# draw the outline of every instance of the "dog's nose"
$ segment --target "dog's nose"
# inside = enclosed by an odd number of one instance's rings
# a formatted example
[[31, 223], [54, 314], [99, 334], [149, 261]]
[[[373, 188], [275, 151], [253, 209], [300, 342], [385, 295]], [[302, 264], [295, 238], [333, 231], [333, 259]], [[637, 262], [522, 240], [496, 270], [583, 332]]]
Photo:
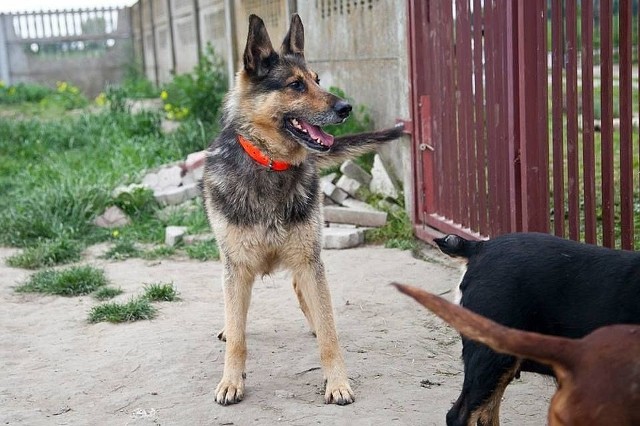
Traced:
[[339, 117], [343, 119], [348, 117], [352, 109], [352, 106], [347, 102], [343, 100], [338, 100], [333, 107], [334, 110]]

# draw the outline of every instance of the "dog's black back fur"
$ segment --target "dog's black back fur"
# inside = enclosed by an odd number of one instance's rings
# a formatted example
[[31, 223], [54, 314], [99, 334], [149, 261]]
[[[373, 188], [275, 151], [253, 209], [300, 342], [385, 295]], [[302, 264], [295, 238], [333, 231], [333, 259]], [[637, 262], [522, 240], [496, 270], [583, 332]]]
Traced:
[[[435, 241], [445, 254], [468, 259], [467, 270], [460, 284], [462, 294], [461, 305], [477, 313], [509, 327], [546, 334], [574, 338], [580, 338], [603, 326], [614, 324], [640, 324], [640, 253], [610, 249], [576, 242], [545, 234], [533, 233], [517, 233], [500, 236], [487, 241], [468, 241], [456, 235], [450, 235]], [[448, 415], [448, 424], [465, 424], [468, 417], [487, 397], [505, 373], [516, 364], [515, 358], [498, 354], [481, 344], [463, 338], [463, 359], [465, 366], [465, 382], [460, 397]], [[518, 369], [552, 375], [550, 368], [525, 360]]]

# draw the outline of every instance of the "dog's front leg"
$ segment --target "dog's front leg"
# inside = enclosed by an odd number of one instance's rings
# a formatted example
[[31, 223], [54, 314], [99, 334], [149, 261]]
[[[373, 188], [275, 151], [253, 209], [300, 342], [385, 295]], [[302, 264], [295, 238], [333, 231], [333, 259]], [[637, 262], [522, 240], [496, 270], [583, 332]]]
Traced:
[[354, 395], [349, 383], [342, 354], [340, 349], [334, 321], [331, 297], [325, 276], [324, 265], [319, 261], [299, 267], [294, 272], [294, 280], [306, 303], [310, 317], [310, 322], [314, 325], [320, 350], [320, 358], [326, 383], [325, 394], [325, 403], [334, 403], [340, 405], [346, 405], [354, 402]]
[[247, 353], [245, 335], [247, 314], [249, 306], [254, 275], [247, 270], [226, 260], [223, 275], [223, 286], [225, 305], [225, 324], [224, 333], [226, 340], [225, 360], [223, 376], [215, 391], [215, 399], [219, 404], [226, 405], [240, 402], [244, 396], [244, 373]]

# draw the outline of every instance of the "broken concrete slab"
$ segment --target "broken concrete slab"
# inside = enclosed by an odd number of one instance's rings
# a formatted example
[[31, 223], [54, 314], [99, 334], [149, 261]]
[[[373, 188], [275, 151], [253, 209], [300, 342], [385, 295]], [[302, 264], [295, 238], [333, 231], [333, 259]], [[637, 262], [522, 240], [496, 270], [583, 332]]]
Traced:
[[372, 179], [369, 185], [370, 190], [374, 193], [380, 194], [386, 197], [397, 199], [399, 195], [399, 192], [394, 182], [378, 154], [374, 155], [374, 162], [372, 170]]
[[342, 202], [342, 206], [362, 210], [379, 211], [381, 210], [379, 210], [367, 203], [353, 198], [349, 198]]
[[367, 185], [371, 182], [372, 176], [352, 160], [348, 160], [341, 164], [340, 170], [342, 174], [358, 181], [363, 185]]
[[383, 212], [336, 206], [325, 206], [323, 210], [325, 222], [346, 223], [370, 227], [378, 227], [386, 225], [387, 213]]
[[168, 226], [165, 230], [165, 245], [172, 247], [181, 241], [186, 233], [188, 228], [185, 226]]
[[321, 189], [325, 196], [329, 198], [336, 203], [341, 204], [349, 196], [346, 192], [339, 188], [335, 185], [327, 180], [321, 183]]
[[204, 233], [206, 234], [190, 235], [185, 235], [182, 240], [185, 246], [186, 245], [192, 245], [197, 243], [202, 242], [210, 241], [215, 239], [215, 237], [213, 233]]
[[191, 183], [191, 184], [174, 187], [170, 187], [153, 193], [157, 202], [162, 205], [177, 205], [196, 197], [200, 194], [199, 184], [195, 183]]
[[361, 188], [362, 184], [356, 180], [345, 175], [341, 175], [335, 186], [341, 189], [347, 193], [352, 197], [357, 198], [358, 190]]
[[364, 231], [360, 229], [355, 229], [330, 227], [331, 228], [323, 228], [323, 249], [346, 249], [356, 247], [364, 243]]

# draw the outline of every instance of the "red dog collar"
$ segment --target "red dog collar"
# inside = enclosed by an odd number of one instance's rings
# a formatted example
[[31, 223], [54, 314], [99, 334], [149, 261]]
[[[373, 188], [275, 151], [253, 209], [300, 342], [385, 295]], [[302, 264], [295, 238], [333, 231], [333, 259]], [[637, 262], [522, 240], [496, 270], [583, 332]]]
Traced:
[[287, 170], [290, 166], [290, 164], [285, 162], [280, 161], [276, 161], [270, 158], [260, 151], [260, 149], [254, 145], [249, 141], [242, 136], [238, 134], [238, 140], [241, 145], [248, 155], [258, 163], [269, 168], [270, 170], [277, 171], [283, 171]]

